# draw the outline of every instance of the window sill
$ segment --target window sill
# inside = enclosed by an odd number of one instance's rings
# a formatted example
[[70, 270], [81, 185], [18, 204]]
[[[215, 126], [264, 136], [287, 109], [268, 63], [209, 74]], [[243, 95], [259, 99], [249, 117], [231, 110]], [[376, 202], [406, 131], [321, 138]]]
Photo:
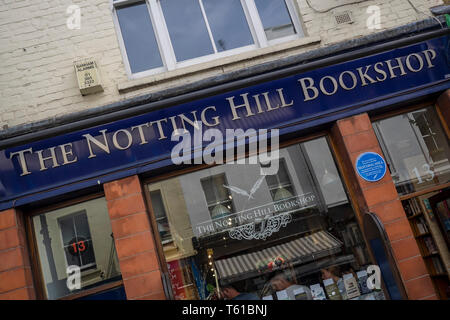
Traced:
[[279, 44], [253, 50], [243, 53], [211, 61], [177, 69], [138, 79], [129, 80], [118, 83], [118, 89], [119, 93], [123, 93], [148, 87], [157, 84], [172, 80], [181, 76], [189, 76], [198, 73], [207, 71], [216, 68], [231, 65], [253, 59], [263, 57], [267, 55], [288, 51], [300, 48], [304, 46], [320, 43], [321, 39], [320, 36], [313, 36], [309, 37], [305, 37], [284, 43]]

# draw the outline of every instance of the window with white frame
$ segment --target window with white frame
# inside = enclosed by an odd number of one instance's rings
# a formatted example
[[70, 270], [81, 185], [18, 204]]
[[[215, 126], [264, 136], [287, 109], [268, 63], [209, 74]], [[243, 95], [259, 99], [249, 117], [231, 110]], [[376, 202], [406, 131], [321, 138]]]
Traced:
[[298, 38], [304, 35], [293, 0], [132, 0], [113, 0], [113, 11], [120, 42], [127, 70], [131, 78], [136, 78], [211, 60], [255, 49]]
[[76, 265], [84, 269], [95, 265], [95, 256], [92, 247], [92, 240], [86, 212], [84, 209], [83, 211], [67, 216], [58, 219], [62, 237], [67, 265]]

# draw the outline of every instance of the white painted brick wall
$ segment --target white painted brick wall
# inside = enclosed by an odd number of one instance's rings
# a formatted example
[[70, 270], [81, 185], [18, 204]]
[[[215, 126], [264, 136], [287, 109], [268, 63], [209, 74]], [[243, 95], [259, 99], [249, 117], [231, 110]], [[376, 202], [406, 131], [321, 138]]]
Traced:
[[[176, 77], [150, 85], [146, 88], [119, 94], [118, 85], [129, 81], [122, 61], [122, 57], [113, 23], [109, 0], [0, 0], [0, 129], [59, 116], [69, 113], [104, 105], [134, 96], [188, 83], [204, 78], [294, 54], [387, 29], [426, 18], [425, 14], [417, 13], [406, 0], [375, 0], [352, 4], [324, 13], [315, 12], [304, 0], [297, 1], [308, 36], [321, 36], [320, 44], [276, 52], [249, 60], [241, 61], [237, 55], [235, 63], [204, 69], [208, 64], [202, 64], [194, 67], [196, 72], [183, 76], [181, 70]], [[93, 57], [97, 60], [103, 81], [104, 92], [83, 97], [79, 91], [73, 66], [73, 61], [84, 57]], [[71, 3], [81, 7], [81, 30], [69, 30], [66, 25], [67, 18], [66, 9]], [[381, 9], [381, 30], [369, 30], [366, 26], [367, 15], [366, 10], [369, 5], [378, 5]], [[333, 14], [346, 10], [352, 11], [355, 23], [335, 26]], [[430, 13], [428, 8], [441, 4], [442, 0], [411, 0], [419, 10]], [[323, 9], [335, 5], [339, 1], [323, 0], [317, 8]], [[315, 6], [319, 1], [309, 1]], [[339, 0], [344, 4], [351, 0]]]

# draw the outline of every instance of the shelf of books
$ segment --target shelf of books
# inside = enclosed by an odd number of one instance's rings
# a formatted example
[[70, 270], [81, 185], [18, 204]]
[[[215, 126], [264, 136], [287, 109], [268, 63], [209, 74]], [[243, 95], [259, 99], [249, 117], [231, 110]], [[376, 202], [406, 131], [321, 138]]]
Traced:
[[[436, 242], [436, 233], [433, 227], [433, 222], [430, 217], [432, 214], [427, 206], [427, 201], [426, 197], [416, 197], [408, 199], [402, 201], [403, 206], [412, 230], [425, 264], [437, 291], [439, 294], [441, 299], [447, 299], [448, 297], [446, 291], [449, 284], [449, 277], [445, 265], [443, 261], [442, 252]], [[443, 258], [447, 259], [447, 255]]]

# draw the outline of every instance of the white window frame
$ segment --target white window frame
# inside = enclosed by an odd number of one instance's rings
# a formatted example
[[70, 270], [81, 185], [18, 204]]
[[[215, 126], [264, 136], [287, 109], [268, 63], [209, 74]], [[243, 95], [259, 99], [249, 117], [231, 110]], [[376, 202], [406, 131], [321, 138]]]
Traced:
[[161, 220], [166, 219], [168, 224], [169, 224], [169, 230], [170, 238], [164, 240], [163, 241], [161, 237], [161, 242], [163, 245], [169, 243], [174, 242], [174, 238], [172, 232], [174, 231], [170, 229], [173, 227], [171, 226], [169, 218], [167, 214], [167, 208], [163, 194], [162, 189], [158, 189], [150, 190], [149, 188], [149, 194], [151, 198], [151, 192], [159, 192], [160, 197], [164, 212], [164, 216], [162, 217], [157, 218], [156, 215], [155, 209], [153, 207], [153, 215], [155, 219], [155, 220], [158, 224], [158, 220]]
[[[77, 230], [74, 222], [74, 218], [79, 215], [86, 215], [87, 220], [88, 219], [86, 210], [82, 210], [77, 212], [64, 215], [58, 218], [59, 235], [63, 248], [66, 271], [68, 267], [69, 267], [67, 259], [66, 246], [64, 245], [63, 234], [60, 224], [60, 221], [65, 219], [69, 219], [69, 217], [72, 221], [75, 232], [76, 237], [77, 235]], [[83, 271], [92, 267], [96, 267], [97, 265], [97, 260], [95, 256], [95, 251], [94, 254], [94, 262], [80, 266], [79, 266], [81, 271], [83, 272]], [[92, 236], [89, 225], [88, 223], [89, 231], [89, 232], [91, 236], [89, 240], [90, 241], [92, 246], [92, 251], [93, 249], [93, 243]]]
[[[205, 20], [208, 34], [215, 53], [187, 60], [177, 61], [163, 13], [159, 0], [110, 0], [112, 15], [125, 67], [127, 74], [130, 79], [136, 79], [182, 68], [246, 52], [260, 48], [262, 48], [297, 39], [305, 36], [299, 16], [300, 14], [297, 10], [293, 0], [285, 0], [291, 20], [295, 30], [295, 34], [271, 40], [267, 40], [263, 25], [258, 12], [254, 0], [240, 0], [249, 29], [253, 39], [253, 44], [229, 50], [218, 52], [211, 31], [203, 5], [202, 0], [198, 0], [199, 2], [202, 15]], [[138, 3], [145, 3], [146, 3], [157, 43], [163, 66], [135, 73], [132, 73], [118, 19], [116, 10], [123, 6]]]

